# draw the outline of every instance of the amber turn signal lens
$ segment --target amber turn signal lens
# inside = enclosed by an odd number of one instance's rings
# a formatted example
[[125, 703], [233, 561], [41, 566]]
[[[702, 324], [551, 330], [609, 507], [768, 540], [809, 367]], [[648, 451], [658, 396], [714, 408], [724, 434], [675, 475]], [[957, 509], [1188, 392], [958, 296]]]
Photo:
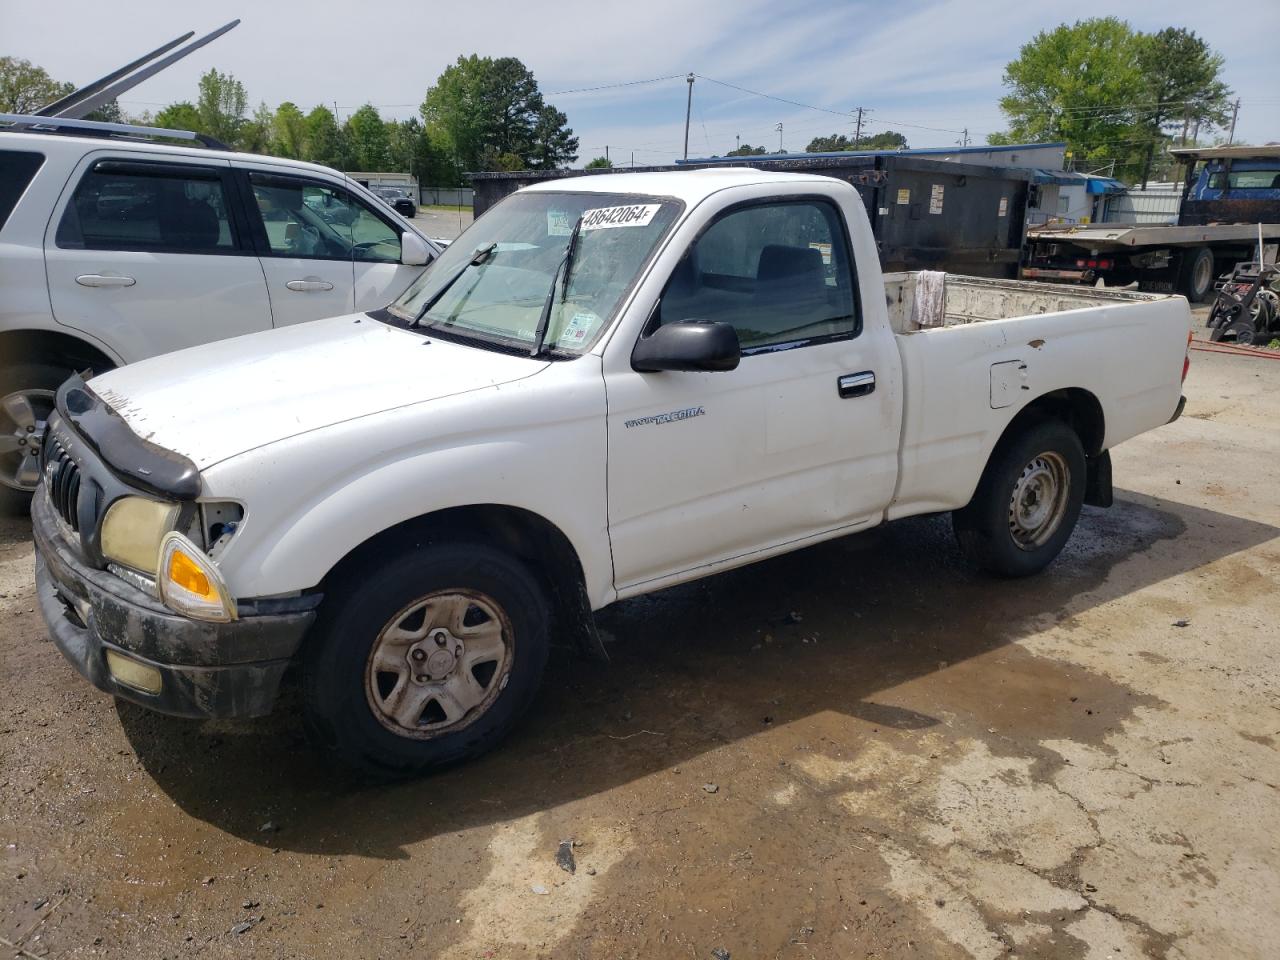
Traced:
[[207, 598], [211, 597], [213, 593], [208, 577], [192, 558], [180, 549], [174, 549], [171, 554], [168, 575], [172, 582], [198, 596]]

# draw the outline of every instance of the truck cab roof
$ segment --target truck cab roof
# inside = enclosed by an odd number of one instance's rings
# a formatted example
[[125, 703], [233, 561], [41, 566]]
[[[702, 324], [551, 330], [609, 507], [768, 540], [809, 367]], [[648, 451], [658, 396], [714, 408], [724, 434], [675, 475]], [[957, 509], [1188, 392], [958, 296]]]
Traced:
[[692, 205], [719, 191], [733, 187], [768, 184], [790, 185], [808, 183], [829, 189], [834, 178], [817, 175], [766, 171], [743, 167], [723, 167], [674, 171], [627, 173], [579, 177], [568, 180], [555, 180], [540, 182], [524, 188], [521, 192], [589, 192], [671, 197]]

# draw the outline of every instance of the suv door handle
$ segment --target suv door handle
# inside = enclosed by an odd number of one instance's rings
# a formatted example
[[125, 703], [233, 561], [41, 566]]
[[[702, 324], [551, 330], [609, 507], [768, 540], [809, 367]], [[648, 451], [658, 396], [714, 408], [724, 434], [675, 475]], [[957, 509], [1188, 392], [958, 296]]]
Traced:
[[289, 290], [297, 292], [318, 291], [325, 291], [332, 290], [334, 286], [332, 283], [318, 279], [303, 279], [287, 281], [286, 286]]
[[839, 376], [837, 381], [839, 398], [853, 398], [867, 395], [874, 392], [876, 381], [874, 371], [864, 371]]
[[91, 287], [126, 287], [135, 285], [136, 281], [132, 276], [85, 274], [76, 277], [76, 282], [82, 286]]

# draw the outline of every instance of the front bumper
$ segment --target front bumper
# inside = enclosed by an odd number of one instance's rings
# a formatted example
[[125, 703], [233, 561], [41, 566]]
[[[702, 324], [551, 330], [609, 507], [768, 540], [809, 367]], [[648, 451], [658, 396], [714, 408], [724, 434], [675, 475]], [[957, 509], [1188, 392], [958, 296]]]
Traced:
[[[270, 713], [283, 675], [315, 617], [319, 594], [288, 600], [241, 604], [239, 619], [225, 624], [201, 621], [177, 615], [155, 599], [112, 574], [85, 564], [66, 543], [57, 525], [43, 487], [33, 499], [32, 514], [36, 548], [36, 586], [40, 608], [56, 647], [91, 684], [103, 691], [165, 714], [197, 718], [255, 717]], [[152, 693], [120, 681], [107, 664], [109, 650], [158, 673], [160, 691]]]

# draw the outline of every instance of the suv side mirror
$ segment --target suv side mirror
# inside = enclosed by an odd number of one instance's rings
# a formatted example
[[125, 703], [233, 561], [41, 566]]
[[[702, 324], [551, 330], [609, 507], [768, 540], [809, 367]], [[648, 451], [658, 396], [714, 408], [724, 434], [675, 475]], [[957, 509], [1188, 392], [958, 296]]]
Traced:
[[430, 260], [430, 252], [425, 242], [417, 234], [410, 231], [404, 231], [401, 236], [401, 253], [400, 264], [414, 266], [427, 264]]
[[681, 321], [661, 326], [650, 335], [638, 341], [632, 353], [632, 368], [639, 372], [674, 371], [728, 371], [737, 368], [741, 357], [741, 350], [736, 330], [729, 323], [692, 319]]

